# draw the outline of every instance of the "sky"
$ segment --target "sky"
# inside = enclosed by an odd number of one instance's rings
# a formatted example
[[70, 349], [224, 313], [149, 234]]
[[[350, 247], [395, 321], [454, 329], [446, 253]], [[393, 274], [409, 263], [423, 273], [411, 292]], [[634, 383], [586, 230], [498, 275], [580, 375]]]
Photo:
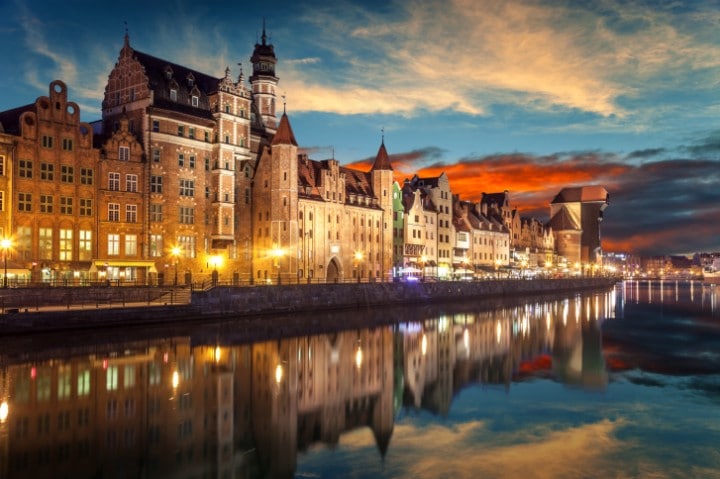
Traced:
[[398, 179], [447, 173], [453, 192], [465, 200], [478, 201], [481, 194], [509, 190], [511, 203], [522, 215], [548, 221], [550, 201], [565, 187], [603, 185], [611, 197], [601, 228], [603, 251], [654, 255], [720, 251], [720, 0], [672, 1], [435, 0], [237, 1], [196, 2], [190, 0], [101, 2], [94, 0], [0, 0], [0, 111], [31, 103], [48, 92], [50, 82], [59, 78], [68, 85], [69, 99], [80, 105], [82, 121], [98, 120], [106, 80], [120, 52], [126, 27], [132, 48], [221, 78], [227, 66], [236, 78], [242, 63], [246, 79], [251, 72], [250, 57], [264, 25], [278, 58], [276, 73], [297, 142], [317, 160], [335, 157], [341, 165], [368, 168], [383, 138]]

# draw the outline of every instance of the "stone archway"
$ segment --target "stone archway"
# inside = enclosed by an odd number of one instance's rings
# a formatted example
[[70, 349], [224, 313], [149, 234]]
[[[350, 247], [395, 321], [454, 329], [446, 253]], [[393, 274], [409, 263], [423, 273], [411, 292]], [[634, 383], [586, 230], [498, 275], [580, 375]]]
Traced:
[[340, 277], [340, 267], [338, 263], [336, 258], [333, 258], [329, 263], [326, 270], [327, 271], [326, 278], [326, 282], [330, 283], [334, 283], [339, 281]]

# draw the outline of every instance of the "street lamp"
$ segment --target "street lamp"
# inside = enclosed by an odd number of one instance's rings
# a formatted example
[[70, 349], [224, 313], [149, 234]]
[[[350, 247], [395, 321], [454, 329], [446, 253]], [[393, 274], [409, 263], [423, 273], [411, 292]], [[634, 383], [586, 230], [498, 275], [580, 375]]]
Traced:
[[220, 255], [212, 255], [209, 259], [210, 264], [213, 266], [212, 279], [213, 286], [214, 285], [216, 285], [218, 281], [218, 274], [217, 270], [218, 266], [220, 266], [222, 262], [222, 259]]
[[177, 246], [176, 246], [172, 248], [171, 253], [174, 258], [174, 285], [177, 286], [178, 282], [178, 264], [179, 256], [181, 252], [181, 248]]
[[4, 264], [3, 289], [8, 287], [7, 278], [7, 271], [8, 267], [7, 266], [8, 252], [12, 245], [12, 241], [7, 238], [3, 238], [0, 242], [0, 247], [3, 250]]
[[357, 275], [357, 282], [359, 283], [361, 280], [361, 276], [359, 268], [358, 268], [363, 259], [363, 253], [360, 251], [356, 251], [354, 254], [354, 265]]
[[275, 258], [274, 261], [274, 265], [277, 269], [277, 284], [279, 285], [281, 284], [280, 267], [280, 261], [281, 259], [285, 254], [284, 250], [280, 248], [276, 248], [271, 251], [271, 255]]

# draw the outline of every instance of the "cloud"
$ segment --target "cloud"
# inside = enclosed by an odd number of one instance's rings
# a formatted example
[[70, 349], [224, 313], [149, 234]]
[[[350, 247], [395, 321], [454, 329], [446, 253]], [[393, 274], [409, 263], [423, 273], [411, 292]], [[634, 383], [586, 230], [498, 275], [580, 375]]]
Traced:
[[[623, 421], [602, 420], [594, 423], [554, 430], [543, 424], [523, 430], [506, 432], [489, 429], [483, 422], [477, 421], [448, 425], [432, 424], [421, 426], [405, 423], [396, 424], [387, 460], [398, 474], [403, 473], [403, 477], [480, 477], [509, 478], [521, 477], [536, 478], [579, 477], [590, 471], [602, 471], [607, 458], [622, 449], [624, 443], [616, 437], [618, 429], [624, 425]], [[342, 446], [356, 449], [373, 447], [373, 436], [366, 432], [342, 434], [340, 441]]]
[[668, 12], [654, 5], [603, 2], [601, 8], [579, 4], [554, 3], [455, 0], [450, 2], [433, 1], [395, 2], [387, 9], [377, 12], [342, 2], [331, 10], [316, 9], [300, 20], [317, 26], [320, 33], [313, 44], [336, 60], [333, 65], [323, 65], [322, 75], [314, 68], [305, 68], [300, 64], [290, 64], [284, 81], [289, 93], [296, 99], [295, 108], [348, 114], [369, 113], [394, 113], [417, 116], [423, 112], [451, 110], [474, 115], [487, 113], [489, 106], [496, 102], [513, 102], [528, 108], [551, 111], [558, 107], [593, 113], [605, 117], [621, 118], [629, 114], [620, 99], [637, 97], [657, 83], [658, 88], [683, 82], [691, 72], [720, 66], [720, 48], [704, 40], [703, 33], [714, 31], [712, 23], [704, 21], [694, 28], [675, 12]]
[[688, 146], [684, 146], [683, 149], [695, 157], [701, 157], [714, 156], [720, 158], [720, 130], [716, 130], [705, 137]]
[[653, 157], [660, 155], [666, 152], [666, 148], [647, 148], [649, 149], [637, 150], [632, 152], [628, 155], [628, 159], [632, 159], [639, 158], [641, 159]]

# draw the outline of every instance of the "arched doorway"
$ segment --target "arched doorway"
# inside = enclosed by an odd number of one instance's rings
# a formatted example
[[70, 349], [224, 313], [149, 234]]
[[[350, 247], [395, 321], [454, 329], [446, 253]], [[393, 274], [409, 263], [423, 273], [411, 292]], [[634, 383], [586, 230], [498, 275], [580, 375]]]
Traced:
[[333, 283], [338, 281], [340, 277], [340, 268], [336, 258], [333, 258], [329, 263], [327, 269], [326, 281], [329, 283]]

